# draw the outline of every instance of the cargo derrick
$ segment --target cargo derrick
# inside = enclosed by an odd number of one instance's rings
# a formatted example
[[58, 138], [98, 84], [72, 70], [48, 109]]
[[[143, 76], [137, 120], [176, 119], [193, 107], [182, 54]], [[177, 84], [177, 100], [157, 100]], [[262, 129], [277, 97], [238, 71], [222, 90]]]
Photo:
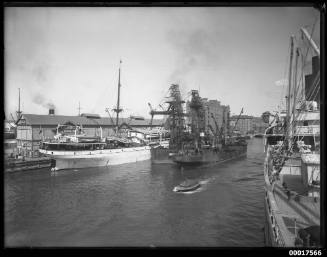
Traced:
[[186, 102], [182, 100], [181, 95], [178, 84], [172, 84], [169, 89], [170, 94], [166, 102], [169, 104], [167, 110], [157, 111], [152, 109], [151, 104], [149, 104], [151, 111], [150, 110], [151, 120], [152, 120], [154, 115], [168, 115], [167, 123], [170, 131], [170, 136], [169, 149], [181, 149], [182, 146], [184, 126], [185, 124], [184, 117], [187, 115], [183, 112], [183, 108], [182, 104]]
[[211, 117], [213, 120], [214, 121], [216, 130], [214, 131], [211, 126], [210, 124], [210, 128], [213, 134], [214, 138], [214, 142], [213, 146], [217, 146], [219, 141], [218, 138], [219, 129], [218, 124], [215, 118], [213, 113], [211, 113]]
[[189, 105], [190, 109], [190, 114], [189, 112], [191, 124], [191, 131], [195, 149], [201, 148], [202, 140], [204, 140], [205, 124], [205, 112], [203, 103], [201, 98], [199, 95], [198, 90], [191, 90], [192, 98]]
[[[222, 123], [220, 129], [219, 129], [217, 121], [214, 116], [212, 112], [211, 115], [211, 116], [215, 124], [216, 128], [215, 141], [216, 141], [215, 145], [221, 144], [224, 145], [225, 143], [225, 137], [228, 132], [225, 132], [225, 128], [226, 124], [225, 119], [225, 114], [226, 110], [224, 108], [223, 111], [222, 117], [223, 117]], [[228, 113], [227, 114], [228, 116]], [[227, 118], [228, 120], [228, 117]]]

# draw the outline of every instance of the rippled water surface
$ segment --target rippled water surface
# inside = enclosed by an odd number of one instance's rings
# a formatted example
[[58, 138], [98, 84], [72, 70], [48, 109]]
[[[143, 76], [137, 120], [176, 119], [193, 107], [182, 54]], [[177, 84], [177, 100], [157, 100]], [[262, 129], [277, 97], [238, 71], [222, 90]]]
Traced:
[[[263, 246], [264, 213], [263, 208], [263, 161], [264, 157], [262, 139], [253, 138], [249, 141], [247, 157], [211, 167], [193, 168], [182, 171], [173, 165], [151, 165], [150, 161], [117, 166], [64, 171], [59, 171], [54, 177], [48, 169], [5, 174], [5, 246], [176, 246]], [[191, 193], [173, 193], [173, 188], [187, 178], [194, 178], [200, 180], [201, 188]]]

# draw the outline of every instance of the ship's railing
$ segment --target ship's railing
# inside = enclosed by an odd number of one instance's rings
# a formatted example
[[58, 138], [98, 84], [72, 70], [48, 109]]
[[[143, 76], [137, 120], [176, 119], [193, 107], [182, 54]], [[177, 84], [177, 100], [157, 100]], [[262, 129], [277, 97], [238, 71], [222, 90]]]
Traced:
[[56, 150], [46, 150], [42, 149], [38, 150], [43, 154], [52, 155], [57, 155], [57, 154], [65, 156], [84, 155], [99, 155], [104, 154], [109, 152], [110, 153], [130, 152], [133, 151], [142, 151], [151, 148], [148, 146], [144, 146], [140, 147], [129, 147], [117, 149], [106, 149], [100, 150], [102, 149], [94, 150], [62, 150], [64, 151]]
[[285, 242], [281, 233], [278, 223], [275, 223], [275, 232], [273, 228], [273, 230], [275, 234], [274, 233], [276, 243], [280, 246], [283, 246], [281, 247], [285, 246]]
[[268, 160], [265, 160], [264, 167], [264, 174], [265, 180], [267, 185], [271, 186], [270, 174]]
[[278, 223], [276, 222], [276, 218], [274, 214], [274, 210], [272, 208], [268, 195], [268, 191], [266, 191], [265, 199], [266, 201], [266, 205], [268, 208], [269, 219], [269, 223], [271, 227], [273, 236], [273, 239], [278, 246], [282, 246], [282, 247], [286, 245], [282, 235], [281, 230], [279, 227]]

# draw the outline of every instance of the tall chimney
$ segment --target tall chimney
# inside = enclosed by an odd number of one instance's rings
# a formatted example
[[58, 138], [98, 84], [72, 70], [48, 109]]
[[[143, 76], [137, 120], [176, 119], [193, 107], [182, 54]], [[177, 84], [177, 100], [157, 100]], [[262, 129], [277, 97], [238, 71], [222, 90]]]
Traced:
[[55, 115], [55, 111], [52, 107], [50, 110], [49, 108], [49, 115]]

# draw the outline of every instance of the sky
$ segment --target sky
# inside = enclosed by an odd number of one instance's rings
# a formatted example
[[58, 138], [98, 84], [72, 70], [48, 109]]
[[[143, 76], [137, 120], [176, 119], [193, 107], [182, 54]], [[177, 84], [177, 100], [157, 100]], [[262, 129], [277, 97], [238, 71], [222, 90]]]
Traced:
[[105, 7], [32, 7], [5, 7], [4, 42], [5, 71], [4, 86], [5, 113], [8, 118], [18, 109], [18, 87], [21, 91], [21, 108], [23, 113], [48, 114], [48, 109], [53, 106], [57, 115], [77, 115], [79, 103], [81, 107], [80, 113], [95, 113], [107, 117], [106, 108], [112, 109], [116, 107], [119, 63], [121, 59], [121, 106], [124, 110], [121, 116], [140, 115], [150, 119], [148, 102], [157, 110], [159, 104], [164, 102], [169, 86], [173, 83], [179, 84], [183, 98], [187, 99], [187, 93], [193, 89], [199, 90], [201, 97], [219, 100], [221, 104], [230, 106], [232, 114], [238, 114], [243, 106], [245, 114], [259, 116], [264, 112], [276, 109], [278, 105], [282, 103], [284, 87], [278, 83], [286, 78], [289, 55], [290, 34], [297, 35], [300, 27], [307, 26], [309, 32], [316, 22], [313, 38], [319, 46], [320, 36], [320, 14], [316, 9], [309, 7]]

